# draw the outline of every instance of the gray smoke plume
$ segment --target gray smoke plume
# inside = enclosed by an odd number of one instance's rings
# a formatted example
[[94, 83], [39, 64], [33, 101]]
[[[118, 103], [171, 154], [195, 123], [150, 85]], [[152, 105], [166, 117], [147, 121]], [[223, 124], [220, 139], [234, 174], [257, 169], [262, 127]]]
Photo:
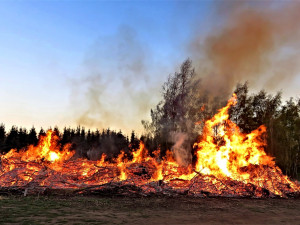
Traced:
[[188, 53], [191, 53], [193, 61], [196, 65], [198, 75], [202, 78], [203, 87], [209, 90], [213, 90], [213, 94], [221, 95], [230, 93], [238, 82], [242, 82], [249, 81], [250, 86], [258, 89], [265, 88], [268, 90], [272, 90], [285, 87], [299, 75], [300, 67], [299, 63], [300, 57], [300, 44], [299, 40], [300, 36], [300, 1], [284, 1], [274, 4], [270, 1], [216, 1], [217, 10], [216, 14], [217, 20], [213, 28], [207, 36], [199, 35], [198, 28], [196, 28], [195, 36], [189, 44]]
[[[212, 29], [204, 36], [199, 27], [195, 26], [195, 34], [188, 44], [188, 55], [193, 61], [196, 71], [195, 83], [200, 80], [201, 87], [192, 88], [195, 92], [194, 97], [198, 99], [208, 93], [209, 102], [206, 107], [220, 108], [222, 106], [214, 107], [223, 102], [229, 97], [237, 83], [242, 83], [248, 81], [251, 87], [255, 89], [259, 89], [263, 88], [269, 91], [277, 91], [290, 85], [300, 74], [300, 41], [300, 27], [299, 23], [300, 19], [300, 1], [277, 2], [275, 5], [270, 2], [248, 1], [216, 1], [216, 10], [214, 14], [215, 21], [212, 24]], [[191, 138], [193, 129], [188, 129], [186, 133], [170, 133], [171, 141], [175, 144], [172, 148], [177, 162], [181, 165], [188, 165], [191, 161], [191, 155], [190, 146], [184, 145], [190, 136]], [[300, 89], [296, 89], [298, 95]], [[209, 111], [217, 111], [213, 109]]]
[[[209, 32], [204, 34], [200, 27], [195, 26], [195, 31], [188, 43], [181, 44], [188, 46], [186, 56], [191, 58], [196, 69], [197, 78], [201, 80], [201, 87], [195, 89], [195, 96], [201, 96], [204, 92], [208, 92], [212, 102], [216, 102], [215, 97], [227, 99], [233, 90], [234, 86], [239, 82], [249, 81], [250, 87], [257, 89], [277, 90], [286, 87], [295, 80], [300, 73], [300, 45], [299, 39], [300, 35], [300, 1], [284, 1], [274, 4], [270, 1], [215, 1], [216, 10], [213, 16]], [[149, 118], [149, 110], [159, 102], [159, 89], [168, 73], [172, 72], [153, 60], [150, 49], [139, 39], [137, 33], [129, 27], [124, 26], [114, 35], [99, 38], [91, 47], [85, 59], [82, 72], [78, 78], [72, 80], [72, 105], [77, 123], [92, 128], [104, 128], [121, 129], [128, 133], [133, 129], [141, 131], [140, 119]]]
[[189, 139], [189, 135], [186, 133], [176, 132], [174, 132], [170, 134], [171, 140], [174, 144], [172, 148], [173, 153], [175, 157], [177, 163], [182, 166], [187, 166], [191, 163], [192, 159], [191, 149], [190, 148], [188, 140]]
[[[149, 69], [149, 65], [153, 63], [151, 59], [151, 52], [138, 38], [134, 30], [126, 26], [122, 26], [115, 35], [100, 38], [93, 44], [86, 57], [83, 66], [83, 71], [78, 77], [72, 80], [72, 106], [74, 109], [75, 118], [78, 124], [92, 128], [104, 128], [121, 129], [129, 134], [133, 128], [139, 132], [142, 128], [139, 118], [145, 118], [149, 113], [149, 105], [155, 104], [158, 100], [158, 90], [161, 77], [157, 79], [150, 78], [150, 72], [156, 71]], [[159, 65], [155, 68], [159, 71]]]

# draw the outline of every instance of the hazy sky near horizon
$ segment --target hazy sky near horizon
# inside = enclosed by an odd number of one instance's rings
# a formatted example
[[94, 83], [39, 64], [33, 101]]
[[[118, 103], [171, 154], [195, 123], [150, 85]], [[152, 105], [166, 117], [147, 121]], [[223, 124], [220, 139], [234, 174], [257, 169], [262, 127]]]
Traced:
[[186, 50], [186, 44], [195, 31], [195, 27], [204, 35], [212, 29], [211, 25], [216, 15], [211, 1], [0, 1], [0, 98], [1, 104], [0, 119], [8, 128], [13, 125], [29, 128], [33, 125], [38, 128], [42, 126], [47, 129], [56, 125], [60, 127], [69, 126], [73, 127], [80, 124], [88, 128], [101, 128], [121, 129], [128, 133], [133, 129], [142, 132], [141, 119], [148, 119], [150, 108], [155, 106], [159, 100], [161, 85], [166, 79], [168, 75], [176, 71], [181, 62], [189, 56]]
[[[134, 50], [140, 55], [132, 56], [130, 49], [122, 50], [123, 57], [142, 57], [144, 74], [133, 79], [134, 86], [155, 89], [158, 93], [151, 93], [152, 97], [144, 100], [151, 101], [153, 107], [158, 100], [160, 86], [167, 76], [175, 70], [174, 64], [179, 63], [187, 57], [183, 52], [182, 44], [190, 34], [192, 25], [200, 12], [204, 15], [209, 12], [210, 2], [200, 4], [171, 1], [76, 1], [0, 1], [0, 99], [1, 103], [0, 120], [8, 126], [15, 125], [29, 128], [33, 125], [37, 127], [64, 126], [75, 126], [81, 122], [77, 120], [78, 114], [84, 113], [86, 107], [83, 102], [87, 91], [84, 87], [84, 79], [96, 71], [102, 79], [106, 79], [113, 84], [115, 90], [111, 89], [105, 96], [105, 104], [114, 104], [114, 109], [126, 113], [115, 115], [130, 123], [116, 124], [112, 115], [111, 121], [107, 121], [103, 126], [110, 126], [114, 129], [124, 129], [128, 132], [138, 124], [140, 128], [141, 113], [137, 113], [132, 101], [128, 102], [127, 110], [122, 103], [127, 98], [126, 92], [118, 93], [117, 89], [124, 89], [118, 80], [118, 74], [124, 73], [123, 68], [119, 65], [118, 50], [110, 50], [117, 45], [127, 44], [126, 38], [132, 39]], [[150, 107], [146, 106], [143, 112], [148, 119]], [[137, 116], [136, 123], [132, 124], [132, 116]], [[86, 126], [95, 127], [92, 123]], [[125, 37], [128, 32], [130, 37]]]

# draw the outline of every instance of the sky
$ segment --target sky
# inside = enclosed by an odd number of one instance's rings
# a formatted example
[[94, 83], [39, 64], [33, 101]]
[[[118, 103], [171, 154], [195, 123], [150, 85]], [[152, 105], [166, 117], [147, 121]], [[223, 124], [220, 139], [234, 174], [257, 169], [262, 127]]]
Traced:
[[[191, 25], [200, 12], [204, 16], [209, 10], [209, 1], [199, 5], [194, 2], [156, 1], [0, 1], [0, 96], [1, 106], [0, 115], [1, 121], [8, 127], [15, 125], [29, 128], [33, 126], [46, 128], [56, 126], [75, 126], [80, 123], [77, 118], [78, 114], [83, 113], [85, 109], [82, 105], [86, 91], [81, 89], [80, 84], [85, 85], [81, 78], [88, 76], [93, 65], [89, 65], [89, 61], [101, 64], [101, 79], [109, 79], [112, 72], [120, 73], [122, 68], [112, 68], [117, 64], [115, 55], [109, 56], [110, 48], [119, 42], [118, 35], [122, 36], [122, 30], [128, 30], [134, 34], [133, 46], [138, 43], [143, 52], [148, 78], [135, 79], [135, 86], [146, 82], [145, 88], [151, 87], [157, 89], [169, 74], [174, 71], [174, 61], [179, 63], [188, 56], [180, 54], [181, 45], [191, 32]], [[110, 94], [106, 93], [105, 98], [118, 99], [111, 101], [116, 105], [126, 97], [126, 93], [121, 96], [115, 95], [113, 89]], [[125, 129], [128, 133], [130, 130], [128, 124], [119, 126], [112, 122], [113, 129]], [[154, 105], [158, 101], [159, 93], [152, 93], [152, 100]], [[136, 119], [137, 124], [130, 124], [134, 126], [140, 124], [141, 117]], [[143, 116], [149, 117], [149, 106]], [[128, 117], [135, 113], [127, 109]], [[116, 89], [120, 83], [113, 81]], [[118, 75], [113, 75], [115, 80], [118, 79]], [[127, 49], [124, 56], [131, 51]], [[87, 125], [93, 127], [93, 123]], [[159, 72], [157, 66], [161, 68]], [[109, 122], [104, 124], [109, 126]]]
[[168, 76], [176, 71], [182, 61], [189, 57], [186, 44], [195, 33], [195, 26], [199, 35], [204, 37], [213, 27], [212, 22], [217, 16], [211, 1], [66, 1], [0, 1], [0, 100], [1, 104], [0, 119], [8, 128], [14, 125], [28, 129], [33, 126], [47, 128], [56, 126], [60, 128], [81, 125], [87, 128], [109, 128], [117, 130], [121, 129], [127, 134], [133, 130], [142, 133], [141, 119], [149, 119], [149, 111], [160, 101], [160, 90], [161, 86]]

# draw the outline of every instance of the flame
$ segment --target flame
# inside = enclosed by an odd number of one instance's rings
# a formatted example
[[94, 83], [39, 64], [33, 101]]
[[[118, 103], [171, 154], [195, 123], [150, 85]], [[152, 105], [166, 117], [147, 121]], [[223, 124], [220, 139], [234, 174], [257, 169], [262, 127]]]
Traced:
[[132, 154], [133, 156], [132, 163], [141, 163], [144, 158], [143, 156], [144, 156], [143, 154], [147, 155], [147, 151], [146, 150], [143, 142], [141, 140], [140, 142], [139, 149], [137, 151], [133, 151]]
[[117, 159], [117, 166], [120, 172], [119, 180], [120, 178], [121, 182], [122, 180], [126, 180], [127, 178], [126, 168], [126, 164], [124, 162], [124, 156], [125, 154], [122, 150], [120, 155], [119, 153], [119, 155]]
[[266, 145], [265, 140], [261, 138], [266, 134], [266, 127], [262, 125], [257, 129], [248, 134], [242, 134], [237, 126], [233, 122], [229, 120], [228, 109], [236, 103], [236, 97], [235, 95], [229, 100], [227, 105], [223, 108], [211, 119], [205, 122], [203, 139], [198, 143], [193, 144], [197, 149], [197, 156], [196, 171], [209, 175], [213, 175], [220, 178], [225, 177], [229, 177], [236, 180], [244, 180], [249, 179], [250, 175], [247, 171], [241, 171], [241, 168], [251, 165], [265, 165], [274, 166], [274, 162], [272, 158], [266, 155], [264, 148]]
[[[212, 118], [205, 122], [200, 141], [194, 144], [197, 160], [195, 166], [191, 165], [184, 167], [179, 165], [176, 161], [172, 151], [167, 151], [166, 156], [161, 159], [159, 149], [150, 156], [143, 142], [140, 142], [139, 148], [127, 154], [123, 150], [114, 160], [108, 160], [104, 153], [99, 161], [94, 161], [73, 157], [75, 152], [69, 149], [71, 145], [67, 144], [62, 150], [59, 144], [59, 137], [50, 129], [45, 136], [41, 136], [37, 146], [30, 146], [26, 149], [18, 151], [13, 149], [4, 155], [0, 155], [1, 162], [0, 173], [0, 187], [27, 187], [32, 181], [40, 187], [49, 187], [58, 189], [71, 188], [75, 189], [87, 187], [91, 187], [118, 182], [138, 186], [146, 193], [155, 193], [159, 191], [165, 194], [168, 190], [202, 196], [206, 193], [216, 196], [251, 196], [260, 197], [264, 196], [267, 190], [270, 196], [286, 196], [290, 193], [300, 192], [299, 184], [293, 182], [287, 177], [283, 175], [281, 171], [275, 164], [273, 158], [267, 155], [264, 150], [266, 146], [266, 127], [262, 126], [248, 134], [243, 134], [233, 122], [229, 120], [228, 109], [236, 103], [236, 97], [234, 94], [226, 105]], [[163, 181], [163, 186], [157, 186]]]
[[15, 150], [13, 150], [8, 153], [3, 157], [8, 158], [14, 157], [19, 158], [23, 161], [27, 162], [32, 161], [39, 161], [44, 160], [54, 162], [54, 161], [58, 161], [62, 162], [67, 160], [71, 158], [74, 154], [75, 152], [69, 150], [69, 145], [65, 146], [65, 149], [62, 151], [59, 150], [58, 142], [59, 138], [52, 130], [48, 130], [46, 135], [45, 136], [41, 136], [37, 147], [33, 146], [34, 145], [29, 146], [27, 150], [25, 149], [24, 149], [19, 152]]

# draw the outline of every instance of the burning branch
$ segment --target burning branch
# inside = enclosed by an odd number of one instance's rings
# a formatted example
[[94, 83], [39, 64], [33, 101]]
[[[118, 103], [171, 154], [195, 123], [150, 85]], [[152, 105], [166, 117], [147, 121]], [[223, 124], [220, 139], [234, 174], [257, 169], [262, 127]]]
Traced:
[[[242, 134], [234, 123], [229, 120], [228, 109], [235, 104], [235, 95], [225, 107], [221, 109], [211, 120], [206, 121], [202, 141], [195, 143], [197, 159], [195, 168], [190, 165], [186, 167], [180, 165], [170, 156], [159, 161], [158, 156], [150, 157], [142, 142], [139, 149], [133, 151], [130, 160], [123, 151], [113, 162], [106, 161], [104, 155], [98, 162], [84, 159], [73, 159], [74, 152], [66, 148], [60, 151], [57, 145], [58, 138], [50, 129], [45, 137], [42, 137], [37, 147], [31, 146], [26, 150], [18, 151], [12, 150], [5, 155], [1, 155], [0, 193], [17, 193], [30, 194], [56, 192], [64, 192], [70, 194], [95, 194], [140, 195], [145, 196], [154, 194], [171, 195], [179, 195], [186, 194], [196, 196], [261, 197], [283, 197], [299, 195], [300, 187], [286, 177], [276, 165], [271, 157], [267, 156], [263, 149], [265, 144], [262, 137], [266, 128], [262, 126], [248, 134]], [[213, 133], [215, 127], [218, 127], [218, 134]], [[217, 134], [218, 140], [214, 139]]]

